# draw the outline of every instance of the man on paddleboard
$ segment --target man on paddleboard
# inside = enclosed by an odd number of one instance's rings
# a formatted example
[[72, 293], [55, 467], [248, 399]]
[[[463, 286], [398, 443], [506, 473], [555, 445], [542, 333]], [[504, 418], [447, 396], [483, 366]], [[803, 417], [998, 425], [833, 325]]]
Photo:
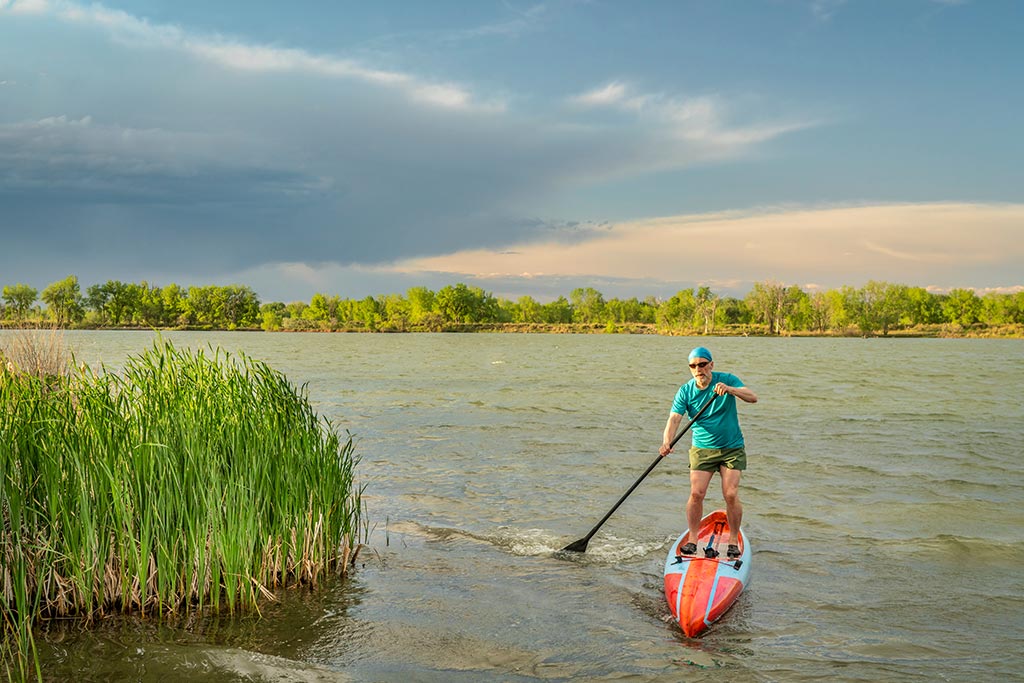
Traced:
[[742, 470], [746, 469], [746, 454], [736, 406], [736, 397], [748, 403], [757, 403], [757, 395], [734, 374], [715, 371], [711, 353], [707, 348], [698, 346], [689, 353], [688, 362], [693, 377], [678, 389], [664, 432], [660, 454], [665, 456], [672, 452], [671, 444], [684, 415], [695, 415], [708, 401], [714, 401], [692, 426], [692, 442], [689, 454], [690, 478], [690, 495], [686, 505], [686, 514], [690, 540], [680, 550], [685, 555], [696, 554], [699, 527], [703, 512], [703, 501], [714, 472], [720, 472], [729, 530], [727, 555], [730, 559], [739, 557], [738, 532], [742, 519], [742, 507], [738, 493]]

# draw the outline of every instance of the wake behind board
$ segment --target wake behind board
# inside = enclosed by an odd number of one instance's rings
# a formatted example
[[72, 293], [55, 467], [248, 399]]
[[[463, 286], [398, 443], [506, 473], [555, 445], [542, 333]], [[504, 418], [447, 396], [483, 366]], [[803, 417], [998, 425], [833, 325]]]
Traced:
[[[741, 528], [739, 534], [740, 558], [733, 560], [726, 558], [729, 530], [725, 510], [716, 510], [703, 518], [700, 525], [697, 554], [690, 556], [682, 555], [680, 549], [688, 541], [688, 531], [684, 531], [669, 550], [664, 572], [665, 595], [673, 615], [688, 637], [698, 636], [727, 611], [736, 600], [749, 580], [751, 553], [750, 546]], [[720, 555], [713, 559], [705, 557], [705, 549], [710, 544]]]

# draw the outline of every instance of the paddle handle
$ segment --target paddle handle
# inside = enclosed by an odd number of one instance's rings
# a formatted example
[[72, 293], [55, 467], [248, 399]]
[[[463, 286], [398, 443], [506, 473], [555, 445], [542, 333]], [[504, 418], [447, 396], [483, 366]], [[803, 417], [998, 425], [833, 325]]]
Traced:
[[[582, 544], [584, 547], [600, 528], [658, 464], [663, 457], [660, 455], [657, 457], [605, 515], [584, 538], [571, 545]], [[682, 430], [676, 436], [671, 442], [670, 447], [674, 446], [677, 441], [687, 432], [694, 423], [705, 411], [709, 407], [717, 396], [713, 394], [709, 399], [698, 411]]]

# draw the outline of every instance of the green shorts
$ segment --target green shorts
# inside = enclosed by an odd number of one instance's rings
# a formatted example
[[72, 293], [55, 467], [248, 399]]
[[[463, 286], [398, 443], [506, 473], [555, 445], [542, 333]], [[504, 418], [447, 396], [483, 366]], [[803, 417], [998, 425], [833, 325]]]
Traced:
[[718, 472], [721, 466], [741, 471], [746, 469], [746, 454], [744, 448], [709, 449], [690, 447], [689, 458], [690, 469], [712, 472]]

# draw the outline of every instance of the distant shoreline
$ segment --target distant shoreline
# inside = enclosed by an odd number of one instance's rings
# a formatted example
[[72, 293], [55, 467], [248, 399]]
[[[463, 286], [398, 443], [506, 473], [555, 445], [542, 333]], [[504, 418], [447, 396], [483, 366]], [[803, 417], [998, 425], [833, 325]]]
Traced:
[[[673, 329], [642, 323], [601, 324], [569, 323], [549, 324], [543, 323], [448, 323], [431, 327], [411, 326], [403, 328], [388, 327], [375, 329], [352, 325], [314, 328], [265, 330], [261, 327], [231, 328], [202, 326], [180, 326], [156, 328], [141, 326], [76, 326], [61, 328], [67, 330], [106, 331], [184, 331], [207, 332], [383, 334], [449, 333], [460, 334], [618, 334], [672, 336], [753, 337], [776, 338], [789, 337], [814, 338], [1024, 338], [1024, 325], [985, 326], [975, 325], [965, 329], [957, 325], [941, 324], [866, 334], [854, 327], [841, 332], [832, 330], [819, 332], [803, 330], [785, 331], [775, 334], [769, 333], [765, 325], [743, 325], [721, 326], [709, 331], [679, 328]], [[5, 321], [0, 323], [2, 330], [54, 329], [50, 326], [15, 324]]]

